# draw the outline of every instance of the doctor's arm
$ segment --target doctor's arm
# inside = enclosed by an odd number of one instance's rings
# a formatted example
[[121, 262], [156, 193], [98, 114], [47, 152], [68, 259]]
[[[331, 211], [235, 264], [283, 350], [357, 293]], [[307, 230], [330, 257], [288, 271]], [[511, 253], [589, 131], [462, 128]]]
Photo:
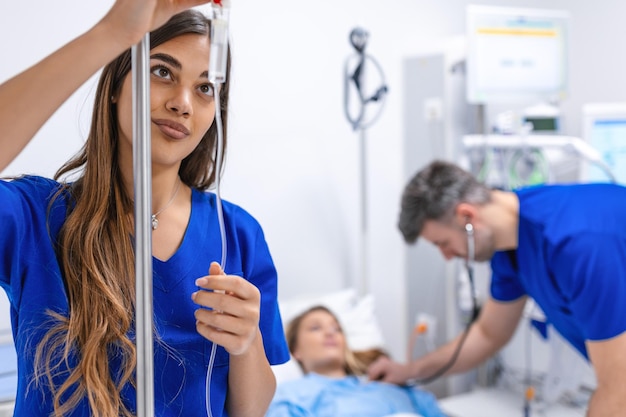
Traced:
[[626, 331], [620, 335], [613, 338], [601, 341], [587, 341], [586, 343], [588, 354], [596, 375], [597, 383], [597, 388], [590, 400], [587, 415], [589, 417], [598, 417], [622, 415], [626, 409], [626, 380], [624, 376], [626, 373]]
[[[500, 302], [490, 299], [485, 303], [477, 320], [470, 328], [469, 332], [457, 359], [454, 364], [444, 375], [448, 375], [467, 371], [479, 365], [502, 348], [511, 338], [515, 331], [521, 317], [527, 298], [522, 296], [520, 299], [509, 302]], [[449, 362], [462, 338], [463, 333], [451, 341], [434, 351], [408, 364], [402, 364], [396, 363], [386, 358], [381, 358], [373, 364], [368, 371], [369, 379], [399, 384], [403, 384], [410, 380], [415, 379], [419, 380], [431, 377]]]

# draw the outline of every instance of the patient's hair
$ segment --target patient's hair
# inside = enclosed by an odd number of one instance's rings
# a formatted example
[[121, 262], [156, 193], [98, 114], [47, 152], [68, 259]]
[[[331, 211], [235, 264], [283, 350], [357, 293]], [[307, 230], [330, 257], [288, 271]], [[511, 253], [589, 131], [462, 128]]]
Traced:
[[[345, 358], [344, 369], [347, 375], [364, 375], [367, 371], [368, 366], [381, 356], [389, 356], [387, 352], [379, 348], [374, 348], [366, 350], [357, 351], [353, 351], [347, 347], [345, 351]], [[324, 306], [320, 305], [316, 305], [304, 311], [289, 322], [286, 331], [286, 338], [290, 352], [293, 354], [297, 347], [299, 330], [304, 318], [310, 314], [317, 311], [323, 311], [333, 316], [339, 325], [339, 328], [342, 334], [345, 334], [337, 317], [331, 310]], [[297, 361], [303, 372], [308, 373], [301, 362]]]
[[425, 221], [430, 220], [447, 222], [452, 219], [455, 209], [459, 203], [485, 204], [489, 202], [491, 198], [489, 188], [480, 182], [470, 173], [451, 163], [442, 161], [436, 160], [418, 172], [406, 185], [401, 200], [401, 211], [399, 218], [398, 226], [407, 243], [415, 243], [422, 231]]

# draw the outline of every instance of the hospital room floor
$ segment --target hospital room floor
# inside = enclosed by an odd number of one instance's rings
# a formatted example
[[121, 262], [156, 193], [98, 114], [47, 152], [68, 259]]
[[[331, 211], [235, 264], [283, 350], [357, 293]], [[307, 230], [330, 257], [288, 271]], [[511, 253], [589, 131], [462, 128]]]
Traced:
[[[524, 417], [523, 400], [519, 395], [512, 392], [497, 388], [479, 388], [467, 393], [440, 399], [439, 404], [442, 410], [450, 417], [500, 417], [504, 416], [511, 417]], [[532, 407], [529, 417], [584, 417], [586, 412], [585, 408], [579, 407], [572, 407], [563, 405], [557, 404], [543, 406], [539, 405]]]

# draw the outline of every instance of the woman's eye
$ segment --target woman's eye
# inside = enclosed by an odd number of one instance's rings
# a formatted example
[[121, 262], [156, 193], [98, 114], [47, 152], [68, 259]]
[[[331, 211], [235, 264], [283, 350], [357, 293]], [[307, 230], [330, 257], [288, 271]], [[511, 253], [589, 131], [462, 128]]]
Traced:
[[158, 77], [163, 78], [171, 78], [170, 73], [170, 71], [166, 68], [162, 66], [157, 66], [153, 68], [152, 69], [152, 74]]
[[204, 84], [199, 87], [199, 88], [202, 93], [209, 96], [214, 96], [214, 90], [212, 85], [208, 84]]

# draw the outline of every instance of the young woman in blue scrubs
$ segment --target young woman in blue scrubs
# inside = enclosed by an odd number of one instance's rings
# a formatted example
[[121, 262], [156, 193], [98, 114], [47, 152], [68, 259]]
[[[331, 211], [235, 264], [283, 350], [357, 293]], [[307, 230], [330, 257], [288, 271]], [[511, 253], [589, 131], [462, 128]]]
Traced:
[[[593, 365], [598, 385], [588, 406], [588, 416], [623, 416], [626, 406], [626, 271], [626, 187], [613, 184], [570, 184], [533, 186], [512, 191], [493, 190], [480, 183], [469, 173], [453, 164], [435, 160], [415, 175], [406, 186], [403, 195], [399, 226], [407, 242], [414, 243], [420, 236], [438, 247], [446, 259], [459, 258], [480, 261], [492, 261], [491, 298], [485, 302], [476, 321], [471, 327], [456, 362], [445, 374], [467, 371], [493, 355], [511, 339], [521, 318], [526, 301], [530, 296], [539, 305], [554, 328]], [[371, 378], [397, 382], [431, 377], [446, 365], [463, 339], [464, 334], [434, 352], [407, 365], [382, 360], [372, 366], [369, 373]]]
[[[215, 194], [206, 191], [216, 180], [215, 150], [217, 139], [214, 91], [207, 77], [209, 54], [209, 23], [204, 15], [190, 8], [207, 1], [117, 0], [106, 16], [92, 28], [39, 63], [0, 85], [0, 170], [5, 169], [52, 114], [86, 80], [104, 66], [97, 89], [91, 128], [83, 149], [57, 172], [53, 180], [29, 175], [0, 183], [0, 283], [10, 299], [14, 341], [18, 354], [18, 387], [14, 414], [26, 416], [131, 416], [136, 412], [135, 369], [133, 207], [131, 47], [152, 30], [150, 58], [152, 158], [152, 206], [158, 222], [152, 233], [154, 285], [154, 379], [155, 411], [158, 416], [205, 416], [205, 380], [213, 343], [218, 345], [212, 376], [210, 404], [213, 416], [263, 416], [276, 387], [270, 365], [284, 362], [289, 358], [276, 301], [277, 275], [262, 229], [253, 217], [235, 204], [223, 202], [228, 254], [223, 271], [217, 261], [222, 253]], [[219, 90], [225, 127], [228, 98], [228, 81]]]

